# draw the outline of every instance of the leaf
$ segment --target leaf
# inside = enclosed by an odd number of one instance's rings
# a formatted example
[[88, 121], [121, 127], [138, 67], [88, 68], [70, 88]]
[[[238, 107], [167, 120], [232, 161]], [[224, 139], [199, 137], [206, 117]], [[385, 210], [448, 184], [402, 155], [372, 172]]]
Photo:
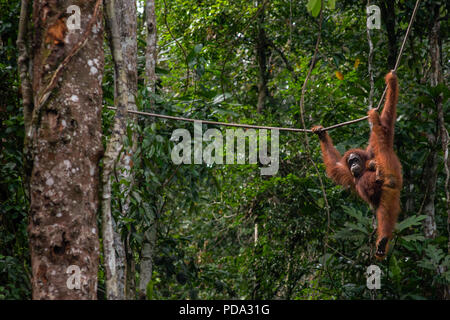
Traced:
[[409, 293], [401, 297], [402, 300], [410, 298], [410, 299], [415, 300], [426, 300], [426, 298], [420, 295], [415, 294], [411, 294]]
[[203, 44], [197, 44], [194, 48], [194, 52], [196, 53], [200, 53], [203, 47]]
[[312, 10], [312, 15], [313, 17], [317, 17], [319, 15], [321, 8], [321, 2], [320, 0], [316, 0], [316, 2]]
[[425, 240], [425, 237], [423, 235], [419, 234], [412, 234], [410, 235], [402, 236], [401, 239], [407, 242], [414, 241], [421, 241]]
[[334, 257], [332, 256], [334, 255], [327, 253], [325, 254], [319, 258], [320, 263], [323, 265], [327, 265], [327, 263]]
[[142, 201], [142, 199], [138, 192], [134, 191], [132, 191], [133, 198], [134, 198], [139, 202], [137, 203], [141, 203]]
[[310, 11], [313, 17], [317, 17], [320, 12], [321, 6], [321, 0], [309, 0], [308, 4], [307, 5], [307, 9], [309, 13]]
[[439, 248], [434, 245], [430, 244], [425, 250], [427, 256], [417, 263], [417, 265], [426, 269], [431, 270], [436, 270], [436, 269], [439, 265], [441, 260], [443, 259], [445, 255], [442, 249]]
[[220, 94], [215, 97], [214, 98], [212, 104], [214, 105], [218, 104], [222, 102], [226, 99], [232, 96], [231, 95], [230, 93], [226, 93], [224, 94]]
[[362, 213], [354, 208], [350, 207], [344, 207], [344, 209], [345, 213], [353, 217], [357, 220], [359, 224], [364, 225], [370, 223], [369, 218], [366, 217], [362, 215]]
[[443, 250], [433, 245], [429, 245], [426, 250], [427, 254], [427, 255], [434, 264], [438, 265], [440, 261], [444, 256], [444, 254]]
[[324, 208], [325, 206], [325, 202], [323, 198], [319, 198], [317, 201], [317, 203], [320, 208]]
[[364, 234], [368, 234], [367, 230], [363, 227], [363, 226], [351, 223], [350, 223], [345, 224], [350, 228], [356, 231], [359, 231], [363, 233]]
[[398, 232], [399, 232], [412, 226], [419, 225], [420, 225], [420, 221], [424, 220], [426, 217], [425, 215], [421, 215], [419, 216], [412, 216], [398, 223], [396, 228]]
[[327, 2], [327, 6], [330, 10], [334, 10], [335, 8], [336, 0], [328, 0]]
[[337, 69], [338, 67], [339, 69], [340, 57], [338, 55], [333, 55], [333, 61]]
[[166, 69], [156, 66], [155, 67], [155, 72], [160, 75], [166, 75], [170, 74], [170, 71]]
[[397, 258], [393, 255], [390, 261], [390, 273], [392, 278], [398, 283], [401, 278], [401, 271]]
[[153, 280], [151, 280], [147, 283], [146, 290], [146, 295], [148, 300], [152, 300], [153, 298], [154, 292], [153, 287], [154, 289], [154, 284]]
[[340, 80], [344, 80], [344, 76], [340, 71], [336, 71], [335, 73], [336, 77]]

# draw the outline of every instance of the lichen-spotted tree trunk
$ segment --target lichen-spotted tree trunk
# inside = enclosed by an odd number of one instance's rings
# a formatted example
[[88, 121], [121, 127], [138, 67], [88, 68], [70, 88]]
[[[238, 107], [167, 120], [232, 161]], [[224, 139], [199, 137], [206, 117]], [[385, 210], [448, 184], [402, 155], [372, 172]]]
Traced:
[[114, 64], [115, 80], [115, 96], [114, 103], [117, 110], [116, 111], [112, 132], [109, 138], [103, 159], [102, 184], [102, 234], [105, 271], [105, 275], [106, 295], [108, 300], [114, 300], [123, 298], [123, 291], [119, 292], [118, 273], [115, 242], [114, 237], [113, 219], [111, 212], [111, 199], [112, 193], [111, 180], [111, 176], [115, 168], [115, 163], [120, 160], [120, 156], [123, 144], [122, 140], [125, 134], [126, 129], [127, 109], [129, 102], [129, 96], [128, 77], [123, 52], [124, 50], [119, 27], [117, 10], [115, 0], [105, 0], [106, 12], [105, 18], [108, 27], [110, 38], [110, 46]]
[[[155, 93], [157, 77], [156, 76], [157, 48], [157, 31], [155, 7], [155, 0], [148, 0], [145, 9], [147, 34], [146, 45], [145, 83], [149, 93]], [[141, 299], [146, 299], [146, 290], [149, 282], [151, 281], [153, 268], [153, 259], [154, 249], [156, 242], [156, 232], [157, 228], [156, 219], [153, 219], [148, 229], [144, 235], [144, 240], [142, 244], [140, 268], [139, 297]], [[153, 113], [155, 107], [153, 98], [151, 98], [151, 110]]]
[[[115, 0], [115, 10], [122, 53], [127, 78], [128, 110], [137, 110], [135, 99], [137, 92], [137, 16], [136, 1], [122, 0]], [[114, 232], [114, 243], [117, 259], [118, 299], [135, 299], [136, 292], [135, 275], [135, 264], [133, 254], [127, 236], [126, 244], [121, 238], [120, 233], [116, 226]], [[130, 206], [130, 192], [135, 182], [132, 166], [133, 166], [132, 156], [136, 152], [138, 137], [136, 130], [133, 130], [131, 145], [122, 153], [121, 158], [117, 166], [115, 175], [119, 181], [126, 181], [129, 183], [120, 185], [120, 190], [123, 197], [121, 208], [121, 213], [122, 217], [129, 216]], [[133, 126], [137, 124], [137, 120], [135, 115], [128, 113], [129, 125]], [[117, 85], [118, 81], [116, 78], [115, 82]]]
[[[73, 0], [54, 1], [34, 0], [33, 5], [31, 60], [32, 100], [25, 110], [25, 154], [30, 169], [29, 176], [30, 207], [29, 232], [32, 272], [32, 299], [96, 299], [99, 250], [98, 232], [96, 219], [99, 202], [99, 161], [102, 154], [101, 132], [102, 80], [104, 59], [103, 46], [102, 7], [100, 0], [81, 1]], [[67, 19], [71, 14], [65, 12], [71, 4], [80, 7], [80, 30], [67, 30]], [[21, 61], [21, 71], [26, 72], [26, 59]], [[20, 17], [29, 21], [26, 13]]]

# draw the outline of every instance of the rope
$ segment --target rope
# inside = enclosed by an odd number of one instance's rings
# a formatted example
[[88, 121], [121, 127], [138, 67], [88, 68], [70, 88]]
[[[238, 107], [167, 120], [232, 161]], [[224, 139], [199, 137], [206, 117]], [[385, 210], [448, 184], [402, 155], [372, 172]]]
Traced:
[[[399, 66], [402, 54], [408, 37], [413, 23], [421, 0], [417, 0], [412, 14], [410, 20], [405, 36], [402, 43], [400, 51], [397, 57], [396, 63], [394, 68], [393, 71], [396, 72]], [[322, 131], [327, 131], [336, 128], [368, 119], [368, 116], [366, 116], [361, 118], [341, 123], [327, 127], [322, 129]], [[387, 92], [387, 86], [386, 86], [376, 109], [377, 110], [379, 110]]]
[[[207, 124], [225, 126], [245, 128], [260, 129], [274, 130], [294, 132], [313, 132], [309, 129], [293, 128], [280, 127], [264, 126], [244, 124], [234, 123], [219, 122], [207, 120], [194, 119], [188, 118], [165, 115], [161, 114], [138, 111], [130, 110], [126, 112], [140, 115], [173, 120], [189, 122], [201, 122]], [[410, 20], [406, 33], [401, 46], [393, 71], [396, 72], [399, 66], [406, 42], [413, 24], [420, 2], [420, 0], [417, 0], [412, 14]], [[322, 131], [327, 131], [350, 124], [356, 123], [364, 120], [368, 119], [368, 116], [336, 124], [322, 129]], [[387, 86], [386, 86], [376, 109], [379, 110], [384, 99], [387, 91]], [[107, 109], [114, 110], [118, 109], [114, 107], [107, 107]]]
[[[420, 0], [417, 0], [412, 14], [410, 20], [406, 33], [401, 46], [400, 51], [397, 58], [395, 66], [393, 70], [395, 72], [396, 72], [399, 66], [403, 51], [412, 26], [414, 20], [419, 6]], [[376, 109], [378, 110], [381, 106], [381, 104], [385, 96], [387, 91], [387, 87], [385, 87], [385, 89], [380, 100], [378, 105]]]
[[[144, 116], [148, 116], [160, 118], [180, 121], [191, 122], [200, 122], [206, 124], [225, 126], [245, 128], [261, 129], [274, 130], [296, 132], [313, 132], [309, 129], [290, 128], [280, 127], [264, 126], [245, 124], [233, 123], [219, 122], [207, 120], [194, 119], [167, 115], [146, 112], [130, 110], [126, 110], [130, 113]], [[108, 106], [107, 109], [113, 110], [117, 110], [117, 108]]]

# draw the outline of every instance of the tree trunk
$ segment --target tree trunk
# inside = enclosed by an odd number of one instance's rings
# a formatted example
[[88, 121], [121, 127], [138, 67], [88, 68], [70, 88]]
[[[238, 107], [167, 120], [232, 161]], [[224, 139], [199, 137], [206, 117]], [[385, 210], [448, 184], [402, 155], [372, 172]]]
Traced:
[[[156, 90], [156, 83], [157, 79], [156, 75], [157, 49], [157, 30], [155, 8], [155, 0], [149, 0], [146, 4], [146, 19], [147, 31], [146, 64], [145, 68], [146, 80], [146, 86], [149, 93], [154, 94]], [[157, 225], [155, 218], [152, 222], [145, 234], [141, 254], [140, 272], [139, 295], [139, 299], [146, 299], [146, 290], [148, 283], [152, 280], [153, 262], [153, 255], [156, 242], [156, 231]], [[154, 111], [155, 106], [153, 97], [151, 100], [151, 111]]]
[[120, 152], [122, 148], [122, 140], [126, 130], [127, 107], [129, 98], [128, 95], [127, 74], [125, 68], [122, 52], [122, 48], [119, 29], [116, 16], [115, 0], [106, 0], [106, 21], [110, 32], [111, 44], [111, 51], [114, 63], [116, 96], [114, 102], [117, 109], [112, 132], [108, 142], [103, 161], [102, 184], [103, 188], [102, 193], [102, 234], [104, 255], [106, 286], [107, 299], [112, 300], [120, 299], [117, 278], [117, 266], [114, 237], [113, 219], [111, 213], [111, 175], [115, 164], [119, 159]]
[[153, 219], [153, 223], [149, 227], [149, 229], [145, 232], [142, 250], [141, 255], [140, 276], [139, 291], [139, 299], [146, 299], [147, 295], [146, 291], [148, 283], [152, 280], [153, 262], [153, 258], [154, 250], [156, 242], [156, 229], [157, 231], [156, 219]]
[[[424, 223], [426, 238], [435, 238], [437, 234], [435, 218], [435, 206], [434, 202], [437, 176], [438, 156], [438, 140], [441, 139], [442, 147], [444, 152], [444, 165], [447, 171], [446, 188], [447, 205], [449, 200], [448, 179], [448, 158], [445, 159], [445, 152], [448, 156], [448, 133], [445, 127], [443, 109], [443, 104], [442, 93], [435, 100], [436, 106], [436, 110], [431, 110], [438, 113], [436, 134], [433, 135], [432, 152], [430, 155], [431, 163], [425, 170], [429, 192], [428, 193], [428, 202], [425, 204], [424, 211], [427, 217]], [[431, 61], [431, 71], [430, 86], [435, 87], [443, 83], [441, 56], [440, 24], [439, 20], [440, 12], [440, 8], [439, 4], [435, 4], [431, 9], [434, 17], [430, 30], [429, 46]]]
[[381, 4], [380, 8], [382, 16], [382, 21], [384, 21], [386, 27], [388, 40], [388, 68], [392, 69], [395, 67], [397, 56], [398, 47], [397, 44], [397, 36], [395, 30], [396, 21], [395, 18], [395, 0], [384, 0]]
[[114, 234], [113, 237], [115, 252], [116, 256], [117, 288], [118, 293], [117, 294], [117, 300], [123, 300], [127, 299], [126, 294], [126, 283], [127, 261], [127, 257], [124, 243], [121, 238], [120, 230], [116, 222], [112, 218], [112, 226]]
[[[435, 16], [430, 38], [430, 46], [432, 65], [432, 74], [431, 85], [436, 86], [444, 83], [443, 74], [443, 67], [441, 55], [442, 47], [442, 42], [440, 36], [440, 22], [439, 20], [440, 6], [435, 4], [434, 11]], [[445, 122], [443, 104], [443, 94], [441, 93], [436, 100], [438, 119], [439, 134], [441, 141], [444, 158], [444, 168], [446, 173], [445, 186], [446, 200], [448, 219], [448, 224], [447, 228], [450, 234], [450, 188], [449, 184], [450, 176], [450, 168], [449, 147], [450, 139], [448, 131], [445, 126]], [[448, 249], [450, 254], [450, 239], [449, 237]]]
[[256, 42], [256, 54], [258, 65], [258, 91], [257, 112], [261, 113], [265, 106], [266, 99], [268, 95], [268, 90], [267, 85], [268, 81], [267, 60], [267, 52], [268, 44], [264, 27], [265, 13], [265, 4], [264, 6], [259, 14], [258, 21], [258, 32]]
[[[443, 67], [441, 55], [442, 47], [442, 43], [440, 33], [440, 4], [435, 4], [432, 11], [434, 15], [433, 25], [432, 26], [430, 36], [431, 74], [431, 86], [433, 87], [444, 84], [443, 73]], [[438, 135], [441, 141], [441, 144], [444, 156], [444, 168], [446, 173], [445, 184], [445, 189], [447, 213], [447, 231], [450, 235], [450, 191], [449, 187], [450, 175], [450, 170], [449, 147], [450, 139], [449, 134], [445, 126], [445, 121], [443, 103], [443, 92], [435, 99], [437, 109], [438, 123]], [[443, 291], [443, 299], [450, 299], [450, 285], [445, 285]], [[448, 252], [450, 252], [450, 237], [448, 243]], [[446, 271], [448, 270], [437, 270], [438, 274]]]
[[427, 217], [424, 221], [424, 233], [426, 238], [434, 239], [437, 234], [437, 230], [435, 218], [435, 199], [436, 193], [437, 171], [437, 166], [438, 164], [437, 159], [438, 155], [438, 151], [436, 147], [436, 137], [433, 135], [429, 135], [429, 143], [431, 147], [430, 153], [425, 164], [424, 173], [424, 177], [426, 177], [425, 190], [426, 193], [424, 201], [423, 212]]
[[147, 27], [146, 52], [146, 63], [145, 67], [146, 83], [147, 88], [150, 93], [155, 93], [157, 77], [156, 76], [157, 49], [157, 27], [156, 23], [155, 2], [154, 0], [149, 0], [146, 4], [146, 23]]
[[[119, 0], [115, 0], [117, 21], [123, 59], [123, 64], [126, 70], [128, 99], [127, 110], [137, 110], [135, 99], [137, 92], [137, 13], [135, 1]], [[121, 239], [117, 226], [114, 227], [114, 243], [116, 250], [118, 286], [118, 299], [135, 299], [135, 273], [127, 275], [131, 268], [130, 265], [133, 262], [127, 260], [127, 256], [131, 256], [126, 251], [128, 248]], [[120, 189], [123, 199], [121, 216], [125, 217], [129, 215], [130, 205], [129, 191], [134, 187], [134, 177], [132, 169], [133, 164], [132, 159], [137, 147], [137, 134], [134, 129], [130, 148], [121, 155], [120, 161], [116, 167], [116, 175], [120, 181], [128, 181], [128, 184], [120, 184]], [[136, 116], [132, 114], [128, 114], [129, 124], [133, 126], [137, 123]], [[127, 284], [127, 278], [130, 283]], [[118, 83], [117, 79], [114, 83]]]
[[96, 214], [98, 209], [99, 171], [99, 162], [102, 152], [101, 132], [102, 80], [104, 62], [102, 12], [101, 0], [77, 2], [81, 12], [80, 30], [68, 30], [63, 16], [73, 1], [61, 1], [57, 3], [37, 0], [33, 4], [32, 90], [34, 106], [31, 113], [27, 115], [25, 126], [26, 132], [25, 147], [29, 152], [31, 161], [29, 238], [30, 242], [32, 273], [32, 299], [96, 299], [99, 247]]

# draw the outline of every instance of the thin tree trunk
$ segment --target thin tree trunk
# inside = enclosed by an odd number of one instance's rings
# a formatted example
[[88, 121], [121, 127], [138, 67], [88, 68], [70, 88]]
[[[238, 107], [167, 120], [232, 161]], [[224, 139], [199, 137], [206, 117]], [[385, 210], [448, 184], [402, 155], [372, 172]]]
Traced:
[[127, 299], [126, 294], [126, 282], [127, 262], [127, 258], [124, 243], [121, 238], [120, 231], [117, 224], [112, 217], [112, 224], [114, 235], [113, 235], [116, 258], [117, 282], [117, 288], [118, 292], [117, 296], [117, 300], [123, 300]]
[[126, 277], [125, 288], [126, 296], [128, 300], [132, 300], [136, 299], [136, 270], [135, 266], [136, 266], [134, 254], [130, 245], [130, 234], [128, 234], [125, 243], [126, 265], [126, 271], [125, 273]]
[[125, 69], [118, 25], [115, 13], [115, 0], [106, 0], [106, 20], [110, 31], [111, 43], [111, 50], [114, 62], [115, 76], [115, 86], [117, 90], [117, 95], [115, 98], [115, 105], [117, 109], [112, 131], [103, 160], [102, 185], [103, 185], [102, 196], [102, 232], [106, 282], [106, 291], [107, 299], [112, 300], [118, 299], [119, 295], [117, 277], [117, 268], [116, 255], [114, 245], [114, 235], [113, 222], [111, 212], [111, 176], [116, 162], [120, 160], [119, 155], [122, 148], [122, 139], [126, 131], [126, 122], [128, 98], [127, 74]]
[[[146, 78], [146, 86], [150, 94], [154, 94], [156, 90], [156, 83], [157, 79], [156, 75], [157, 49], [157, 31], [155, 7], [155, 0], [149, 0], [146, 4], [146, 20], [147, 31], [146, 64], [145, 70]], [[139, 298], [144, 300], [147, 296], [146, 291], [148, 284], [152, 280], [153, 264], [153, 255], [156, 242], [156, 234], [157, 226], [156, 219], [155, 217], [145, 234], [141, 254], [139, 293]], [[151, 98], [151, 107], [152, 111], [155, 109], [154, 100], [155, 99]]]
[[414, 212], [415, 210], [415, 202], [416, 196], [415, 191], [415, 187], [414, 183], [409, 183], [414, 180], [413, 179], [410, 174], [405, 175], [405, 180], [409, 182], [408, 183], [404, 183], [406, 184], [408, 189], [406, 193], [407, 195], [407, 199], [405, 205], [405, 211], [408, 212]]
[[147, 287], [152, 278], [153, 264], [153, 258], [154, 250], [156, 242], [156, 229], [157, 231], [156, 219], [153, 219], [153, 223], [149, 227], [149, 229], [145, 232], [142, 250], [141, 255], [140, 280], [139, 287], [139, 298], [144, 300], [147, 296]]
[[[436, 103], [437, 107], [439, 132], [444, 156], [444, 166], [446, 174], [445, 184], [446, 200], [448, 219], [448, 228], [450, 234], [450, 188], [449, 184], [450, 180], [450, 168], [449, 147], [450, 139], [448, 131], [445, 126], [445, 122], [443, 104], [443, 94], [441, 93], [437, 98]], [[440, 34], [439, 7], [438, 4], [435, 8], [435, 17], [430, 40], [432, 63], [432, 76], [431, 85], [436, 86], [444, 83], [442, 71], [442, 59], [441, 57], [442, 45]], [[450, 253], [450, 237], [448, 247]]]
[[32, 116], [33, 106], [33, 98], [32, 85], [30, 75], [31, 60], [29, 54], [29, 39], [27, 39], [29, 19], [29, 0], [21, 0], [21, 8], [17, 43], [18, 51], [18, 66], [22, 99], [24, 114], [24, 121], [25, 137], [23, 154], [24, 170], [25, 175], [24, 180], [26, 187], [24, 188], [27, 198], [30, 199], [30, 192], [29, 188], [32, 169], [32, 150], [30, 149]]
[[389, 68], [392, 69], [395, 67], [397, 56], [398, 47], [397, 42], [397, 36], [395, 30], [396, 23], [395, 16], [395, 0], [385, 0], [380, 4], [380, 8], [382, 16], [382, 20], [385, 24], [387, 32], [388, 42], [388, 59], [387, 63]]
[[[146, 63], [145, 67], [146, 83], [147, 88], [150, 93], [155, 93], [157, 77], [156, 76], [157, 49], [157, 29], [155, 7], [155, 0], [150, 0], [146, 2], [146, 24], [147, 28], [146, 51]], [[152, 100], [152, 106], [154, 103]]]
[[[440, 36], [440, 5], [436, 4], [433, 7], [434, 19], [430, 36], [431, 73], [431, 86], [434, 87], [444, 83], [441, 53], [442, 49], [442, 44]], [[448, 218], [447, 221], [447, 231], [450, 235], [450, 187], [449, 189], [450, 173], [449, 146], [450, 140], [449, 134], [445, 126], [445, 122], [443, 104], [443, 94], [441, 93], [435, 100], [437, 109], [438, 121], [438, 135], [441, 141], [441, 144], [444, 156], [444, 167], [446, 175], [445, 182], [445, 189], [447, 213]], [[444, 286], [443, 299], [450, 299], [450, 285]], [[450, 237], [448, 243], [448, 250], [450, 253]], [[438, 273], [444, 272], [448, 270], [437, 270]]]
[[28, 0], [21, 0], [21, 11], [20, 16], [18, 36], [17, 43], [19, 55], [18, 59], [19, 73], [21, 84], [21, 92], [23, 101], [24, 115], [25, 132], [29, 132], [31, 124], [32, 106], [33, 95], [32, 90], [30, 79], [29, 68], [29, 55], [26, 36], [27, 36], [29, 17], [28, 5]]
[[[99, 247], [96, 215], [98, 210], [99, 162], [103, 150], [101, 139], [102, 79], [104, 62], [102, 12], [101, 0], [78, 2], [81, 12], [81, 30], [69, 31], [63, 18], [72, 1], [61, 1], [57, 3], [36, 0], [33, 4], [33, 37], [32, 82], [33, 110], [25, 110], [26, 146], [31, 161], [29, 231], [32, 273], [32, 299], [96, 299]], [[21, 64], [21, 72], [26, 72], [25, 65]], [[23, 101], [30, 107], [32, 102]], [[23, 14], [20, 19], [28, 19]]]
[[423, 212], [427, 217], [423, 223], [424, 229], [424, 233], [426, 238], [434, 239], [437, 234], [437, 230], [435, 218], [435, 203], [438, 162], [437, 160], [438, 156], [438, 151], [436, 147], [436, 137], [430, 133], [428, 141], [431, 146], [431, 150], [426, 162], [424, 170], [424, 176], [427, 177], [425, 185], [425, 192], [426, 192], [424, 201]]
[[268, 95], [268, 90], [267, 85], [268, 81], [267, 60], [267, 53], [268, 43], [264, 27], [265, 15], [265, 4], [258, 16], [258, 32], [256, 42], [256, 54], [258, 65], [258, 91], [257, 112], [261, 113], [265, 106], [266, 99]]
[[[440, 137], [443, 152], [444, 151], [444, 166], [446, 169], [446, 188], [447, 206], [450, 207], [449, 203], [450, 191], [448, 188], [449, 171], [448, 156], [448, 133], [445, 127], [444, 118], [442, 93], [435, 99], [436, 107], [432, 112], [437, 112], [437, 128], [436, 133], [433, 138], [432, 154], [430, 156], [431, 162], [426, 174], [429, 192], [429, 198], [427, 203], [425, 204], [424, 211], [428, 218], [424, 221], [425, 231], [426, 238], [436, 238], [437, 232], [435, 217], [435, 206], [434, 202], [437, 176], [438, 156], [438, 148], [437, 144]], [[441, 56], [440, 24], [439, 20], [440, 12], [440, 5], [436, 4], [430, 9], [434, 16], [433, 22], [430, 28], [429, 48], [431, 60], [431, 73], [430, 84], [433, 88], [443, 83]], [[445, 158], [447, 153], [447, 160]]]
[[[128, 110], [137, 110], [135, 99], [137, 92], [137, 10], [135, 1], [121, 0], [116, 0], [116, 13], [124, 65], [127, 78], [128, 106]], [[127, 248], [121, 238], [117, 226], [114, 227], [114, 243], [116, 250], [117, 265], [118, 287], [118, 299], [135, 299], [135, 274], [126, 275], [130, 270], [131, 261], [127, 261], [127, 256], [133, 256], [126, 252]], [[128, 181], [128, 184], [120, 184], [120, 191], [123, 196], [123, 202], [121, 208], [121, 216], [125, 217], [129, 215], [130, 205], [129, 191], [133, 188], [135, 182], [132, 167], [133, 165], [132, 158], [137, 148], [137, 134], [134, 129], [130, 148], [121, 154], [120, 160], [116, 168], [116, 175], [120, 181]], [[129, 114], [129, 123], [133, 128], [137, 123], [136, 116]], [[115, 81], [116, 85], [119, 82]]]

